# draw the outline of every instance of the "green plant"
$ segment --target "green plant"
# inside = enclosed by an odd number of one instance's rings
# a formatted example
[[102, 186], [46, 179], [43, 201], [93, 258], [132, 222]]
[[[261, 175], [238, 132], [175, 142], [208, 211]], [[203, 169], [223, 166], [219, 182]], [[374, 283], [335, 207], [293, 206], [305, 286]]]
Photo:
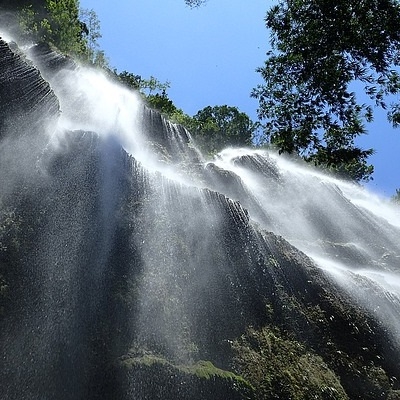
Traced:
[[250, 327], [244, 336], [233, 342], [232, 346], [235, 354], [234, 359], [235, 371], [244, 377], [248, 382], [254, 386], [259, 399], [286, 398], [294, 400], [311, 399], [336, 400], [348, 398], [337, 376], [326, 364], [321, 357], [306, 349], [302, 344], [275, 328], [265, 327], [259, 330]]

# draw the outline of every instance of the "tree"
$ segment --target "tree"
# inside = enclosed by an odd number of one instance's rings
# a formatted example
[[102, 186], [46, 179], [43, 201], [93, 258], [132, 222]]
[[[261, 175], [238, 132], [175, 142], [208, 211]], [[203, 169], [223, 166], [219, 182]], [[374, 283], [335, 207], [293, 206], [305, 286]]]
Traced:
[[79, 0], [43, 0], [28, 2], [20, 0], [15, 2], [12, 6], [7, 5], [7, 9], [18, 10], [22, 38], [35, 41], [36, 43], [45, 42], [54, 46], [60, 51], [64, 53], [73, 55], [77, 57], [82, 61], [104, 68], [108, 68], [108, 60], [103, 51], [99, 49], [98, 40], [101, 36], [100, 29], [100, 23], [96, 13], [92, 10], [79, 9]]
[[162, 91], [160, 92], [165, 93], [168, 88], [170, 88], [170, 83], [171, 82], [167, 81], [163, 83], [156, 78], [152, 76], [151, 75], [149, 79], [140, 79], [140, 88], [143, 93], [147, 95], [150, 95], [154, 93], [152, 92]]
[[[166, 91], [170, 86], [170, 82], [167, 81], [163, 83], [156, 78], [152, 76], [148, 79], [141, 78], [142, 76], [129, 72], [125, 70], [119, 73], [114, 69], [113, 73], [121, 83], [133, 89], [140, 91], [143, 96], [147, 98], [157, 95], [161, 96], [166, 97]], [[152, 92], [156, 92], [155, 94]]]
[[228, 146], [251, 146], [253, 135], [257, 127], [245, 113], [241, 112], [235, 107], [224, 105], [222, 106], [208, 106], [198, 112], [193, 117], [192, 126], [189, 128], [196, 142], [203, 151], [207, 153], [214, 153]]
[[169, 118], [173, 120], [179, 115], [183, 114], [182, 110], [178, 109], [169, 98], [166, 91], [170, 87], [170, 83], [167, 81], [163, 83], [156, 78], [152, 76], [148, 79], [144, 79], [139, 75], [129, 72], [125, 70], [120, 73], [114, 70], [114, 74], [120, 82], [129, 87], [140, 92], [150, 107], [157, 110]]
[[120, 73], [119, 74], [115, 68], [114, 73], [120, 82], [129, 87], [133, 89], [138, 90], [140, 89], [141, 81], [141, 76], [139, 75], [134, 74], [125, 70]]
[[82, 24], [79, 18], [79, 9], [77, 0], [46, 0], [41, 2], [36, 2], [32, 5], [24, 7], [20, 10], [20, 23], [23, 35], [38, 42], [45, 42], [55, 46], [62, 52], [77, 56], [85, 54], [87, 50], [86, 42], [83, 37], [82, 30]]
[[198, 7], [205, 3], [208, 0], [185, 0], [185, 2], [188, 6], [193, 8], [194, 7]]
[[174, 115], [179, 111], [175, 105], [173, 103], [168, 97], [165, 90], [160, 94], [159, 93], [153, 94], [149, 94], [146, 99], [151, 108], [155, 109], [159, 111], [163, 114], [170, 118]]
[[87, 46], [86, 55], [87, 61], [91, 63], [99, 66], [104, 67], [108, 65], [107, 59], [103, 51], [99, 49], [98, 39], [102, 37], [100, 30], [100, 22], [96, 13], [93, 9], [80, 9], [79, 17], [82, 35], [86, 40], [86, 48]]
[[[267, 142], [274, 144], [281, 152], [298, 153], [307, 160], [331, 168], [352, 179], [359, 180], [368, 180], [373, 170], [366, 159], [373, 153], [373, 149], [363, 150], [357, 146], [356, 139], [366, 132], [364, 124], [373, 120], [373, 109], [371, 105], [359, 104], [351, 85], [355, 82], [362, 82], [366, 94], [378, 107], [387, 108], [385, 97], [400, 92], [400, 75], [394, 68], [400, 64], [400, 4], [394, 0], [343, 0], [332, 2], [325, 0], [284, 0], [269, 10], [266, 19], [266, 26], [271, 29], [273, 51], [269, 52], [265, 65], [258, 70], [266, 82], [254, 89], [252, 95], [259, 100], [259, 118], [264, 121], [264, 136]], [[388, 118], [395, 126], [400, 123], [400, 107], [394, 104], [389, 107]]]

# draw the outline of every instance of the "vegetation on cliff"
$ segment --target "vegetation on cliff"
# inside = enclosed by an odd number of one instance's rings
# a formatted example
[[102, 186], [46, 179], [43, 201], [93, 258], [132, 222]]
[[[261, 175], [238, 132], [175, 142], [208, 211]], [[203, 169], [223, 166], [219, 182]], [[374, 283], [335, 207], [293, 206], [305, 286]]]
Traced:
[[297, 400], [316, 398], [326, 400], [348, 400], [349, 398], [341, 384], [337, 375], [326, 364], [321, 357], [311, 351], [307, 351], [304, 345], [293, 338], [285, 337], [278, 329], [266, 326], [259, 330], [251, 328], [240, 338], [236, 339], [232, 345], [235, 353], [234, 364], [236, 369], [255, 386], [256, 399], [266, 399], [281, 398]]

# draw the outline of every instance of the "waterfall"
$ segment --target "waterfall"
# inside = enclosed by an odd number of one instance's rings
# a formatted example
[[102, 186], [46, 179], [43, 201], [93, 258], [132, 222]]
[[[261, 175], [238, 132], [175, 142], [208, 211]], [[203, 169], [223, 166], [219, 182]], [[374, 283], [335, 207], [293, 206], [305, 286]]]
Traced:
[[[127, 89], [96, 70], [85, 68], [39, 44], [24, 52], [0, 40], [0, 175], [3, 185], [0, 195], [0, 282], [1, 286], [0, 387], [3, 399], [117, 399], [263, 398], [262, 389], [281, 397], [293, 390], [307, 390], [333, 398], [386, 398], [398, 394], [400, 351], [400, 242], [400, 213], [397, 207], [358, 186], [329, 176], [299, 161], [288, 159], [265, 149], [226, 149], [209, 161], [203, 158], [189, 132], [146, 106], [139, 94]], [[299, 358], [289, 363], [309, 372], [301, 385], [284, 385], [282, 377], [258, 385], [258, 378], [247, 371], [246, 354], [257, 354], [251, 364], [258, 366], [272, 358], [270, 349], [279, 342], [296, 346]], [[325, 372], [317, 386], [312, 366]], [[266, 348], [257, 344], [256, 335], [267, 342]], [[284, 373], [271, 369], [265, 376]]]
[[[400, 211], [398, 206], [393, 205], [355, 184], [344, 182], [323, 174], [308, 166], [294, 162], [269, 152], [257, 150], [229, 149], [218, 155], [215, 164], [224, 171], [228, 170], [240, 177], [240, 181], [246, 190], [241, 192], [254, 199], [253, 203], [248, 203], [250, 215], [254, 215], [263, 227], [285, 237], [290, 242], [309, 256], [362, 307], [366, 307], [390, 328], [396, 341], [400, 341], [399, 319], [400, 289], [399, 285], [400, 249], [399, 237]], [[248, 200], [238, 195], [238, 200], [245, 204]]]

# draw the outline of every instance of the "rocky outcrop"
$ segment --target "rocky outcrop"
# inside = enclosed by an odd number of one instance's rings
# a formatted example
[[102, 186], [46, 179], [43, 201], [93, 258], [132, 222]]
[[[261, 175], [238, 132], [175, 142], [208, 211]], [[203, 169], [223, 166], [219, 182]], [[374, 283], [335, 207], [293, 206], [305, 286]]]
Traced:
[[117, 391], [119, 399], [151, 398], [155, 399], [162, 398], [189, 400], [193, 398], [193, 394], [196, 393], [196, 398], [203, 400], [223, 400], [227, 398], [234, 400], [255, 399], [254, 388], [241, 377], [231, 372], [218, 369], [210, 362], [199, 361], [189, 366], [181, 365], [174, 365], [164, 359], [149, 355], [145, 355], [140, 357], [126, 356], [119, 361], [117, 368], [120, 373], [120, 379]]
[[51, 89], [49, 83], [44, 80], [38, 70], [19, 52], [11, 50], [10, 45], [0, 39], [0, 63], [1, 67], [0, 78], [0, 96], [1, 102], [0, 125], [1, 139], [8, 135], [17, 136], [35, 134], [37, 130], [43, 130], [46, 124], [53, 120], [58, 115], [59, 107], [58, 101]]
[[[4, 400], [27, 398], [34, 399], [227, 399], [313, 398], [330, 399], [394, 399], [398, 394], [400, 348], [384, 324], [372, 313], [349, 297], [347, 292], [311, 259], [283, 237], [264, 227], [276, 223], [255, 197], [248, 199], [242, 178], [211, 163], [202, 171], [197, 153], [187, 145], [191, 139], [185, 130], [166, 122], [152, 111], [141, 125], [165, 163], [184, 165], [192, 162], [201, 182], [209, 188], [185, 185], [148, 169], [125, 151], [115, 139], [83, 130], [64, 132], [55, 146], [46, 146], [36, 153], [28, 175], [19, 156], [9, 157], [8, 169], [1, 163], [0, 178], [8, 180], [8, 191], [0, 197], [0, 282], [1, 288], [0, 389]], [[46, 47], [35, 48], [35, 65], [2, 42], [0, 64], [2, 121], [0, 137], [31, 137], [33, 141], [46, 143], [47, 133], [38, 140], [46, 122], [58, 114], [58, 102], [50, 87], [60, 68], [74, 68], [69, 60], [54, 54]], [[261, 157], [241, 156], [235, 165], [258, 169], [275, 192], [286, 183], [274, 164]], [[341, 259], [355, 259], [356, 247], [325, 240], [326, 253], [340, 252]], [[21, 171], [17, 179], [9, 179], [11, 170]], [[352, 204], [347, 215], [361, 214]], [[330, 188], [326, 192], [340, 198], [340, 192]], [[379, 225], [374, 219], [373, 232], [379, 232]], [[370, 226], [362, 214], [363, 227]], [[23, 123], [25, 116], [35, 123]]]

